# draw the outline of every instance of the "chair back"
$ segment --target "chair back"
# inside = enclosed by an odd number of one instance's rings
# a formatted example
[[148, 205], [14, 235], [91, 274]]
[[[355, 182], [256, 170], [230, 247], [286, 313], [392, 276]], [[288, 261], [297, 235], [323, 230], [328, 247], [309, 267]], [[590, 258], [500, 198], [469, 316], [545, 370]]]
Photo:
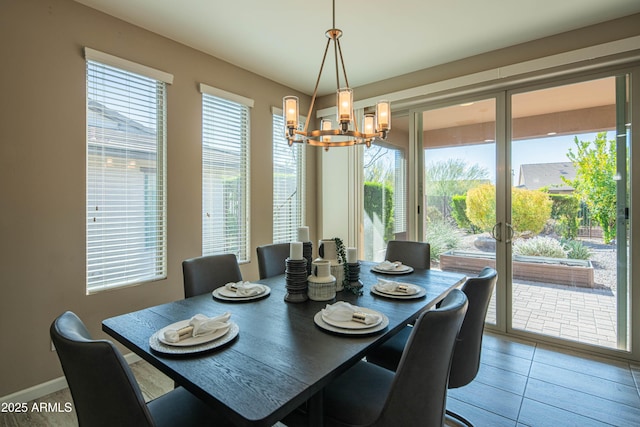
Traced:
[[93, 340], [82, 321], [74, 313], [67, 311], [54, 320], [50, 328], [50, 334], [70, 389], [74, 403], [79, 426], [132, 426], [154, 426], [153, 421], [137, 383], [127, 363], [112, 343], [107, 340]]
[[422, 426], [444, 426], [445, 416], [447, 384], [455, 341], [463, 321], [468, 304], [467, 298], [462, 291], [454, 289], [445, 298], [439, 308], [423, 312], [416, 322], [401, 358], [386, 401], [380, 417], [375, 425]]
[[235, 254], [221, 254], [219, 255], [214, 255], [191, 258], [183, 261], [182, 265], [183, 269], [183, 281], [185, 298], [208, 293], [228, 283], [242, 281], [242, 275]]
[[458, 388], [466, 385], [474, 379], [479, 369], [484, 325], [488, 307], [497, 279], [497, 273], [495, 269], [486, 266], [477, 277], [467, 279], [462, 289], [469, 301], [469, 307], [462, 325], [455, 348], [449, 380], [449, 388]]
[[430, 269], [430, 244], [425, 242], [410, 241], [392, 240], [388, 242], [386, 252], [385, 259], [391, 261], [399, 261], [414, 268], [421, 269]]
[[290, 243], [279, 243], [277, 244], [270, 244], [257, 247], [257, 254], [259, 273], [259, 278], [263, 279], [279, 275], [284, 274], [286, 269], [285, 260], [289, 257], [290, 251]]

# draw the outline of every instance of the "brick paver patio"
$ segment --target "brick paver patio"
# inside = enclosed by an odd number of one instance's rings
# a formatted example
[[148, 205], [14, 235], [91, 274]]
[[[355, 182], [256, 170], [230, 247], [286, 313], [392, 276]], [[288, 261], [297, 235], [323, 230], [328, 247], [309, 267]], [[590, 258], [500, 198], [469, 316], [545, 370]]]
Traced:
[[[592, 289], [532, 282], [513, 283], [513, 328], [610, 348], [617, 348], [616, 317], [616, 296], [610, 289]], [[487, 319], [495, 319], [495, 306], [491, 304]]]

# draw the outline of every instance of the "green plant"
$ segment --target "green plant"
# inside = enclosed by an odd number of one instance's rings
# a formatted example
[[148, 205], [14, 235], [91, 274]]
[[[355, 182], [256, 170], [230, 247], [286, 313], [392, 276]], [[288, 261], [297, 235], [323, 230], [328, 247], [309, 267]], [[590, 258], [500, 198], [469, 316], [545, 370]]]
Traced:
[[552, 203], [547, 194], [540, 191], [530, 190], [519, 188], [512, 188], [512, 227], [516, 233], [532, 232], [535, 235], [542, 231], [547, 221], [551, 216], [551, 211]]
[[496, 200], [495, 197], [495, 187], [491, 184], [484, 184], [468, 190], [466, 201], [466, 215], [470, 222], [482, 231], [490, 231], [496, 222], [495, 213]]
[[362, 295], [363, 293], [362, 289], [360, 288], [351, 287], [348, 280], [349, 274], [349, 268], [347, 262], [346, 253], [344, 245], [342, 239], [338, 237], [334, 237], [333, 239], [336, 245], [336, 251], [338, 259], [342, 264], [343, 268], [343, 285], [344, 289], [348, 290], [357, 295]]
[[580, 208], [580, 202], [574, 195], [556, 194], [550, 194], [549, 196], [552, 202], [552, 206], [551, 217], [556, 220], [556, 232], [564, 239], [574, 239], [578, 236], [579, 220], [578, 216]]
[[393, 190], [391, 184], [384, 184], [377, 182], [368, 181], [364, 183], [364, 211], [370, 218], [379, 217], [384, 223], [384, 242], [393, 239], [394, 216]]
[[[518, 188], [513, 188], [512, 193], [512, 227], [517, 234], [522, 234], [526, 232], [537, 234], [541, 232], [551, 215], [551, 207], [552, 203], [547, 194], [543, 192]], [[483, 231], [490, 231], [496, 223], [495, 214], [496, 201], [495, 196], [495, 187], [491, 184], [486, 184], [470, 189], [467, 193], [466, 206], [466, 213], [471, 223]]]
[[574, 137], [575, 149], [570, 148], [567, 156], [573, 163], [576, 168], [576, 176], [574, 180], [569, 180], [563, 177], [564, 181], [574, 187], [576, 195], [582, 198], [587, 205], [591, 216], [599, 223], [602, 228], [605, 243], [609, 243], [616, 237], [616, 190], [617, 183], [613, 178], [617, 173], [616, 160], [616, 139], [606, 140], [606, 132], [599, 132], [594, 141], [581, 141]]
[[472, 233], [476, 233], [476, 227], [472, 224], [467, 216], [466, 211], [466, 201], [467, 197], [465, 193], [464, 195], [453, 195], [451, 202], [451, 215], [456, 222], [458, 228], [471, 231]]
[[456, 194], [464, 194], [469, 189], [480, 184], [487, 181], [490, 175], [487, 169], [477, 164], [470, 165], [463, 159], [457, 159], [452, 158], [445, 160], [436, 162], [432, 162], [426, 165], [425, 170], [425, 190], [427, 195], [434, 196], [439, 196], [440, 201], [437, 207], [440, 211], [443, 217], [447, 218], [450, 214], [449, 210], [451, 198]]
[[575, 240], [563, 239], [561, 242], [567, 254], [567, 257], [571, 259], [588, 260], [591, 256], [591, 250], [580, 241]]
[[551, 258], [567, 258], [567, 252], [559, 240], [544, 236], [537, 236], [530, 239], [519, 239], [514, 242], [513, 247], [513, 255], [548, 257]]
[[438, 260], [441, 254], [449, 250], [458, 248], [460, 245], [460, 238], [457, 229], [450, 222], [441, 220], [427, 223], [425, 241], [430, 244], [430, 256], [431, 260]]

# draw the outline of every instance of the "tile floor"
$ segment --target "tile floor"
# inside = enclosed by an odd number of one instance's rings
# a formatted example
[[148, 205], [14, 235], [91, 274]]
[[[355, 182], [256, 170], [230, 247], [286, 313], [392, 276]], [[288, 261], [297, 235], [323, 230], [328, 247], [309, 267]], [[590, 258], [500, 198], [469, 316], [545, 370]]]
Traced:
[[[594, 426], [640, 426], [640, 363], [636, 365], [557, 349], [544, 345], [506, 338], [502, 336], [488, 333], [484, 337], [481, 368], [478, 375], [472, 383], [462, 388], [449, 391], [447, 404], [448, 408], [470, 419], [476, 427], [512, 426], [516, 427], [577, 426], [583, 427]], [[14, 426], [45, 427], [53, 426], [68, 427], [77, 426], [75, 415], [71, 414], [31, 414], [20, 416], [0, 415], [0, 427]], [[173, 382], [145, 362], [137, 362], [131, 366], [146, 398], [153, 398], [173, 388]], [[38, 400], [45, 402], [70, 402], [70, 395], [67, 389]], [[448, 422], [447, 426], [457, 426], [452, 422]]]
[[545, 345], [507, 339], [499, 335], [485, 334], [481, 366], [478, 376], [471, 384], [448, 393], [448, 408], [468, 418], [477, 426], [625, 426], [640, 426], [640, 366], [553, 348]]

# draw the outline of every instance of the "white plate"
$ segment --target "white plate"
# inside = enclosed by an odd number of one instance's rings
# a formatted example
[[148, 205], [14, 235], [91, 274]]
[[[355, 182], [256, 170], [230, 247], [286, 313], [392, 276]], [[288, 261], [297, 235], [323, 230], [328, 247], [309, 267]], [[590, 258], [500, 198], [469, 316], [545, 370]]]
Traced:
[[[373, 294], [389, 298], [400, 299], [414, 299], [421, 298], [426, 295], [426, 289], [420, 287], [419, 292], [409, 295], [405, 293], [396, 293], [392, 294], [383, 292], [376, 289], [375, 285], [371, 287], [371, 291]], [[414, 286], [418, 287], [415, 284]]]
[[381, 288], [380, 287], [379, 289], [377, 284], [373, 285], [376, 291], [381, 292], [384, 294], [395, 295], [401, 295], [408, 296], [417, 294], [420, 290], [424, 289], [417, 285], [412, 285], [408, 283], [404, 283], [394, 282], [400, 284], [398, 285], [403, 285], [416, 291], [412, 293], [411, 294], [406, 292], [398, 291], [388, 291]]
[[168, 345], [161, 342], [158, 337], [159, 331], [155, 333], [150, 337], [149, 342], [150, 348], [158, 352], [175, 355], [192, 354], [198, 353], [214, 349], [222, 346], [232, 341], [239, 333], [239, 328], [237, 324], [233, 322], [229, 322], [230, 326], [225, 334], [218, 338], [198, 345], [194, 345], [186, 347], [180, 347]]
[[414, 271], [413, 267], [408, 266], [404, 265], [401, 265], [392, 270], [378, 269], [376, 266], [372, 267], [372, 271], [379, 273], [386, 274], [406, 274], [410, 273]]
[[385, 329], [389, 324], [389, 320], [387, 316], [383, 314], [378, 312], [378, 314], [382, 317], [382, 321], [376, 326], [364, 329], [347, 329], [334, 326], [327, 323], [323, 320], [321, 311], [318, 311], [314, 317], [314, 321], [316, 325], [325, 330], [345, 335], [366, 335], [376, 333], [381, 331]]
[[183, 340], [174, 343], [165, 340], [164, 333], [166, 330], [173, 329], [178, 330], [187, 326], [189, 326], [190, 318], [167, 326], [157, 332], [159, 341], [166, 345], [180, 347], [186, 347], [203, 344], [214, 340], [224, 335], [229, 329], [228, 327], [220, 329], [210, 334], [187, 338]]
[[238, 295], [234, 292], [227, 290], [223, 287], [217, 288], [212, 292], [213, 297], [221, 300], [230, 301], [245, 301], [257, 299], [265, 297], [270, 294], [271, 289], [268, 285], [259, 284], [264, 288], [264, 292], [259, 294], [246, 297], [236, 296]]
[[329, 318], [323, 314], [321, 316], [323, 321], [329, 325], [344, 329], [366, 329], [371, 328], [376, 326], [382, 322], [382, 316], [380, 312], [365, 308], [359, 306], [356, 311], [368, 314], [375, 314], [379, 316], [378, 321], [372, 324], [367, 324], [359, 322], [353, 320], [345, 321], [337, 321]]

